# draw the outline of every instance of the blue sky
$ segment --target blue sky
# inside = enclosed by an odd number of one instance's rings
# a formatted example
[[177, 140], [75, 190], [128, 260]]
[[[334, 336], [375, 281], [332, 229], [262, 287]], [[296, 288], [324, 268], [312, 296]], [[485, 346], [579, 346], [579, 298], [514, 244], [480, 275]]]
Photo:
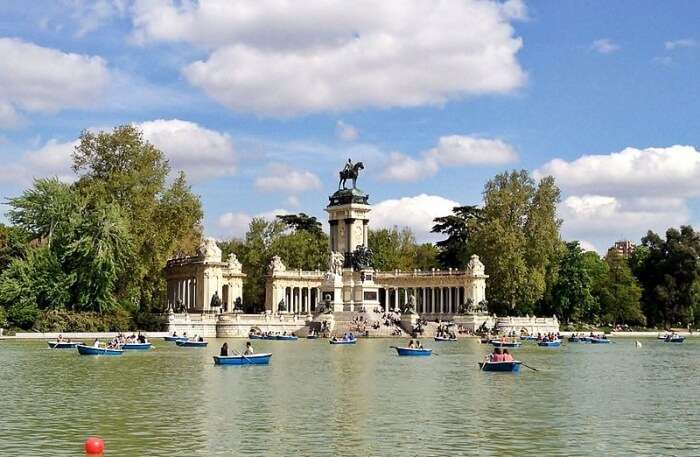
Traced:
[[564, 220], [563, 236], [602, 251], [617, 238], [638, 239], [648, 230], [698, 221], [700, 158], [698, 145], [700, 36], [697, 32], [698, 2], [606, 1], [533, 2], [421, 1], [352, 2], [202, 1], [65, 1], [47, 2], [4, 1], [0, 7], [0, 157], [0, 194], [13, 197], [38, 176], [56, 175], [70, 181], [70, 151], [81, 130], [106, 128], [125, 123], [139, 124], [147, 138], [166, 152], [175, 169], [184, 169], [204, 203], [206, 233], [222, 238], [242, 235], [251, 216], [303, 211], [322, 217], [328, 194], [337, 187], [337, 171], [350, 156], [368, 167], [358, 183], [375, 204], [373, 226], [407, 225], [426, 241], [432, 218], [446, 213], [453, 204], [477, 204], [485, 181], [500, 171], [525, 167], [536, 176], [554, 175], [564, 195], [558, 212]]

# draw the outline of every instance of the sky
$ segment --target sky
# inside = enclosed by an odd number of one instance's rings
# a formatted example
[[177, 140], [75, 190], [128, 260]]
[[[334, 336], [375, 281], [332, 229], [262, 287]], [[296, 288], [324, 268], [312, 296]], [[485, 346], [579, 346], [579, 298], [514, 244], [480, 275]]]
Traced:
[[525, 168], [536, 178], [552, 174], [563, 193], [557, 216], [563, 219], [562, 237], [603, 253], [617, 239], [639, 240], [649, 229], [663, 233], [668, 227], [698, 223], [700, 212], [700, 120], [700, 35], [697, 31], [700, 3], [693, 1], [596, 1], [354, 0], [250, 0], [100, 0], [4, 1], [0, 5], [0, 192], [4, 199], [20, 194], [36, 177], [55, 176], [69, 182], [75, 178], [70, 168], [71, 152], [81, 132], [134, 123], [168, 158], [174, 171], [183, 170], [205, 206], [205, 234], [222, 239], [243, 236], [251, 218], [303, 211], [325, 220], [326, 197], [338, 188], [338, 171], [349, 157], [366, 165], [357, 185], [370, 195], [372, 227], [409, 226], [420, 241], [436, 241], [430, 229], [434, 217], [446, 215], [457, 204], [480, 204], [484, 183], [500, 171]]

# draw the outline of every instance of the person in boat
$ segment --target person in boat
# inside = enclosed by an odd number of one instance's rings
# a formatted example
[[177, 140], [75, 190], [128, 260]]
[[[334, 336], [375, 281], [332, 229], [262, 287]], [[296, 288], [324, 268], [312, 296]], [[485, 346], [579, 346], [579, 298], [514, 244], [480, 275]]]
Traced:
[[246, 348], [243, 354], [244, 355], [253, 355], [254, 353], [254, 351], [252, 345], [250, 341], [249, 340], [246, 344]]
[[422, 343], [418, 340], [416, 340], [416, 349], [423, 349]]
[[172, 335], [173, 337], [177, 337], [177, 333], [175, 330]]
[[407, 347], [410, 349], [416, 348], [415, 347], [415, 345], [414, 340], [411, 339]]
[[502, 348], [495, 348], [493, 352], [490, 356], [490, 361], [493, 362], [503, 362], [504, 360], [503, 353], [501, 349]]
[[220, 350], [220, 356], [228, 356], [228, 346], [227, 342], [224, 342]]
[[513, 356], [509, 353], [508, 349], [503, 349], [503, 361], [506, 362], [511, 362], [514, 360]]
[[355, 339], [355, 338], [352, 332], [350, 332], [348, 336], [348, 340], [352, 340]]
[[199, 342], [203, 342], [204, 341], [203, 337], [200, 336], [197, 341]]
[[57, 342], [63, 342], [63, 338], [62, 334], [59, 334], [57, 338]]
[[100, 347], [100, 344], [99, 339], [95, 339], [93, 343], [93, 347], [98, 348]]

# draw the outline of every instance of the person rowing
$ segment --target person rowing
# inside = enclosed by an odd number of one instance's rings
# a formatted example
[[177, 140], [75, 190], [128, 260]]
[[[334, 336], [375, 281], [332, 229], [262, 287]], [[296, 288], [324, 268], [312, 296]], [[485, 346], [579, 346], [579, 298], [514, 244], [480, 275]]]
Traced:
[[220, 350], [220, 356], [224, 356], [224, 357], [228, 356], [228, 346], [227, 342], [224, 342]]
[[250, 341], [249, 340], [246, 344], [246, 348], [244, 352], [243, 353], [244, 356], [253, 355], [254, 353], [254, 351], [252, 345]]
[[493, 352], [493, 353], [488, 356], [489, 361], [492, 362], [501, 362], [505, 361], [504, 358], [503, 352], [500, 348], [496, 347]]

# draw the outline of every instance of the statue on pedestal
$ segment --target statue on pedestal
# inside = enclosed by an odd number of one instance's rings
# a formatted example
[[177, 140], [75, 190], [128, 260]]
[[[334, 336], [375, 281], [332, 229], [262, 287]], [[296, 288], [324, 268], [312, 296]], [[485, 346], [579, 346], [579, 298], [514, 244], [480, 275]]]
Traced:
[[268, 266], [268, 270], [270, 274], [273, 274], [286, 271], [286, 267], [279, 256], [274, 256], [271, 260], [269, 265]]
[[217, 308], [221, 307], [222, 303], [217, 291], [216, 290], [210, 302], [210, 307], [213, 308]]
[[355, 189], [356, 187], [356, 182], [359, 175], [359, 170], [363, 170], [364, 166], [362, 162], [358, 162], [355, 164], [353, 164], [350, 158], [348, 161], [343, 169], [339, 173], [339, 183], [338, 190], [347, 189], [346, 185], [346, 181], [351, 178], [352, 182], [352, 188]]
[[372, 250], [367, 247], [363, 245], [359, 245], [352, 254], [351, 264], [355, 270], [361, 270], [371, 268], [373, 254]]
[[343, 265], [345, 261], [343, 254], [338, 252], [331, 252], [329, 256], [329, 260], [328, 269], [329, 272], [335, 275], [342, 275], [342, 271]]
[[227, 261], [229, 270], [230, 270], [235, 273], [240, 273], [242, 270], [242, 266], [236, 255], [232, 253], [228, 255]]

